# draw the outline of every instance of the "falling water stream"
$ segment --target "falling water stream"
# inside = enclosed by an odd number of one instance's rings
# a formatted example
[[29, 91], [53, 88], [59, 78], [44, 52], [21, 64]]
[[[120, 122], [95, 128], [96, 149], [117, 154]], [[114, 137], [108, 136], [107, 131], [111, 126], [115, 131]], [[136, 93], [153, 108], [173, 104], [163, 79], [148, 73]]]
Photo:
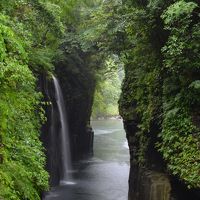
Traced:
[[84, 157], [80, 160], [73, 163], [73, 173], [74, 181], [77, 183], [73, 185], [62, 185], [51, 188], [50, 192], [47, 192], [43, 200], [128, 200], [128, 187], [129, 165], [129, 153], [122, 122], [121, 120], [102, 120], [100, 121], [92, 121], [92, 126], [95, 134], [94, 141], [94, 155], [91, 157]]
[[[128, 200], [128, 189], [129, 163], [129, 152], [122, 121], [117, 119], [113, 119], [94, 121], [91, 122], [94, 132], [94, 154], [90, 157], [87, 156], [78, 161], [73, 162], [73, 167], [72, 169], [68, 124], [64, 101], [60, 85], [56, 77], [53, 77], [53, 82], [55, 90], [51, 112], [50, 136], [51, 138], [50, 144], [51, 150], [49, 154], [53, 156], [50, 160], [50, 165], [52, 170], [51, 177], [56, 178], [58, 184], [58, 180], [60, 185], [52, 185], [50, 191], [44, 193], [42, 200]], [[151, 189], [149, 193], [143, 193], [143, 188], [141, 191], [141, 197], [149, 198], [149, 194], [152, 199], [167, 199], [168, 193], [165, 192], [167, 188], [165, 183], [163, 188], [162, 186], [165, 179], [160, 179], [158, 175], [154, 176], [155, 172], [150, 174], [148, 173], [148, 177], [153, 177], [153, 182], [147, 181], [147, 185], [143, 184], [141, 188], [144, 186]], [[181, 200], [186, 199], [197, 199], [192, 197], [187, 198], [187, 192], [186, 194], [178, 187], [178, 193], [180, 189]], [[160, 192], [164, 191], [165, 196]]]
[[[54, 96], [55, 100], [51, 110], [51, 125], [50, 129], [52, 153], [56, 156], [61, 156], [60, 160], [60, 164], [51, 159], [51, 166], [57, 169], [58, 165], [62, 165], [59, 169], [60, 178], [59, 185], [55, 186], [52, 186], [49, 192], [44, 193], [43, 200], [127, 200], [128, 190], [129, 160], [128, 148], [123, 127], [121, 120], [109, 120], [93, 121], [92, 126], [94, 130], [95, 137], [94, 138], [94, 155], [91, 157], [86, 156], [80, 160], [73, 163], [73, 171], [72, 168], [70, 149], [70, 144], [67, 117], [65, 109], [64, 101], [60, 85], [56, 77], [53, 77], [53, 82], [55, 90]], [[56, 175], [55, 171], [52, 175]]]
[[[58, 81], [56, 77], [53, 76], [53, 81], [55, 89], [55, 96], [59, 114], [60, 122], [60, 127], [61, 145], [61, 162], [62, 173], [60, 181], [60, 185], [73, 184], [72, 179], [71, 173], [72, 169], [71, 160], [70, 146], [69, 137], [69, 133], [67, 119], [64, 101], [62, 93], [61, 88]], [[53, 129], [53, 124], [52, 127]]]

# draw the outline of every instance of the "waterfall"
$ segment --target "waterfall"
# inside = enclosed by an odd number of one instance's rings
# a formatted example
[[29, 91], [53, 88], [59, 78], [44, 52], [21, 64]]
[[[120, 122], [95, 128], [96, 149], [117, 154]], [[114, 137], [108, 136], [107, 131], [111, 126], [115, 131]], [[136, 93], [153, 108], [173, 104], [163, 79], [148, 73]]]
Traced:
[[[58, 81], [56, 77], [53, 76], [53, 82], [55, 89], [55, 97], [58, 110], [60, 125], [60, 137], [61, 145], [60, 143], [61, 159], [61, 169], [60, 185], [71, 184], [73, 184], [72, 179], [71, 173], [72, 169], [71, 160], [70, 143], [69, 134], [68, 125], [65, 107], [64, 99], [62, 93], [61, 88]], [[52, 124], [51, 131], [55, 132], [54, 122], [52, 122]], [[53, 134], [55, 133], [50, 133]]]

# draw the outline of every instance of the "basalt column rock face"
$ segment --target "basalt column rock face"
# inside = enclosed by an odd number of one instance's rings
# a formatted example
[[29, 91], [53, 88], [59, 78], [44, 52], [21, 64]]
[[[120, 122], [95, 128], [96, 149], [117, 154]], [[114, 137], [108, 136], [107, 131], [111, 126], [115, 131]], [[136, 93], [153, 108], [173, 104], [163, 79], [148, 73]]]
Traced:
[[[130, 151], [130, 165], [129, 188], [129, 200], [171, 200], [171, 187], [170, 180], [168, 176], [165, 172], [165, 167], [161, 157], [155, 149], [155, 144], [157, 139], [156, 135], [158, 127], [152, 123], [151, 132], [146, 135], [141, 135], [140, 129], [138, 127], [139, 122], [140, 124], [140, 119], [136, 112], [137, 104], [131, 97], [131, 92], [132, 80], [129, 74], [125, 70], [125, 78], [122, 89], [122, 93], [120, 98], [119, 105], [120, 114], [124, 121], [124, 127], [125, 129]], [[145, 162], [142, 161], [145, 160]]]
[[61, 168], [60, 170], [61, 155], [60, 148], [58, 148], [60, 145], [59, 131], [56, 132], [54, 129], [59, 130], [59, 116], [56, 104], [55, 97], [54, 93], [55, 93], [51, 78], [50, 77], [48, 78], [46, 74], [42, 74], [40, 77], [39, 86], [40, 86], [40, 90], [43, 94], [43, 99], [46, 103], [44, 106], [46, 121], [42, 128], [42, 132], [41, 139], [43, 143], [46, 155], [46, 167], [50, 175], [50, 184], [51, 186], [55, 186], [59, 184], [60, 176], [62, 175], [60, 174]]
[[139, 147], [138, 138], [136, 134], [137, 130], [137, 120], [133, 121], [124, 121], [124, 125], [127, 135], [130, 151], [130, 164], [131, 164], [129, 180], [129, 200], [170, 200], [171, 198], [171, 186], [169, 178], [166, 174], [161, 171], [163, 170], [158, 168], [161, 168], [156, 166], [156, 163], [152, 164], [152, 160], [158, 155], [154, 155], [153, 152], [149, 153], [149, 161], [151, 164], [151, 166], [140, 166], [139, 162], [138, 161], [138, 151]]
[[156, 120], [152, 121], [149, 128], [149, 132], [145, 132], [141, 131], [140, 127], [141, 121], [140, 117], [137, 113], [137, 103], [134, 99], [134, 95], [132, 91], [134, 91], [134, 73], [133, 75], [130, 66], [125, 69], [125, 77], [122, 88], [122, 92], [119, 103], [119, 110], [124, 122], [124, 127], [126, 132], [126, 136], [128, 141], [130, 153], [130, 165], [129, 188], [129, 200], [190, 200], [188, 199], [196, 200], [200, 200], [200, 193], [198, 189], [193, 189], [189, 190], [186, 185], [182, 182], [175, 176], [174, 176], [167, 170], [166, 163], [163, 159], [161, 155], [157, 150], [156, 145], [159, 140], [158, 134], [160, 133], [160, 126]]
[[[81, 52], [76, 51], [72, 54], [66, 54], [63, 59], [55, 64], [55, 70], [54, 75], [59, 81], [62, 93], [69, 127], [69, 139], [72, 155], [72, 159], [78, 159], [84, 155], [88, 155], [88, 153], [92, 153], [93, 147], [93, 141], [94, 133], [90, 125], [90, 118], [92, 110], [93, 99], [95, 88], [95, 76], [94, 67], [97, 63], [93, 62], [90, 55], [85, 54]], [[40, 74], [39, 81], [39, 89], [43, 94], [44, 98], [44, 102], [48, 102], [44, 106], [47, 120], [45, 124], [42, 128], [42, 134], [41, 139], [44, 145], [47, 158], [47, 169], [50, 174], [50, 182], [51, 186], [58, 185], [61, 177], [62, 166], [60, 168], [62, 153], [59, 147], [61, 145], [61, 141], [59, 133], [61, 126], [58, 107], [56, 102], [55, 87], [53, 84], [52, 76], [45, 74]]]
[[92, 110], [93, 99], [95, 88], [95, 77], [94, 79], [95, 74], [90, 65], [88, 59], [87, 55], [80, 53], [78, 55], [77, 51], [76, 54], [67, 55], [65, 59], [61, 62], [57, 63], [56, 68], [56, 74], [60, 82], [63, 93], [64, 98], [67, 112], [69, 124], [69, 130], [71, 139], [72, 155], [73, 158], [78, 158], [84, 154], [92, 152], [93, 140], [93, 136], [94, 134], [91, 128], [90, 123], [90, 118]]
[[[81, 157], [81, 156], [92, 152], [93, 146], [93, 137], [94, 133], [90, 125], [90, 118], [93, 100], [95, 85], [94, 74], [91, 73], [87, 66], [83, 66], [76, 63], [72, 62], [69, 68], [69, 63], [65, 61], [64, 63], [60, 63], [57, 67], [56, 76], [59, 80], [62, 91], [64, 97], [64, 101], [66, 108], [69, 127], [70, 146], [72, 151], [72, 157], [73, 159]], [[43, 99], [46, 103], [44, 107], [45, 111], [47, 120], [42, 129], [42, 134], [41, 139], [44, 145], [47, 158], [47, 169], [50, 175], [50, 185], [54, 186], [58, 185], [62, 174], [61, 175], [62, 168], [60, 164], [61, 162], [62, 153], [60, 149], [61, 141], [59, 132], [60, 128], [59, 113], [58, 107], [56, 102], [55, 89], [53, 82], [52, 77], [46, 74], [42, 74], [39, 79], [39, 90], [43, 93], [44, 99]]]

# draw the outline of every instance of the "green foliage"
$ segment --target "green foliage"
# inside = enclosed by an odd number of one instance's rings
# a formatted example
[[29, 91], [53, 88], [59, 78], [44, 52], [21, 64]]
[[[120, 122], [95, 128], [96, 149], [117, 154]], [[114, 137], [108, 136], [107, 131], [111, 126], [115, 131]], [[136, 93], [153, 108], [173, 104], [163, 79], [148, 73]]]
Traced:
[[124, 19], [122, 18], [121, 17], [119, 13], [123, 11], [120, 8], [121, 4], [122, 5], [121, 1], [112, 0], [110, 1], [104, 1], [100, 3], [97, 1], [95, 6], [91, 7], [84, 12], [83, 12], [82, 16], [86, 18], [88, 20], [86, 20], [81, 24], [80, 28], [82, 31], [80, 36], [83, 42], [82, 43], [86, 50], [92, 48], [90, 47], [95, 47], [105, 54], [110, 55], [114, 53], [119, 53], [119, 50], [120, 46], [119, 42], [122, 42], [123, 38], [121, 38], [121, 41], [118, 41], [119, 38], [116, 35], [123, 31], [123, 27]]
[[170, 32], [167, 43], [162, 49], [164, 57], [164, 67], [167, 71], [169, 75], [165, 80], [163, 87], [163, 100], [164, 104], [163, 109], [163, 120], [161, 137], [162, 141], [160, 144], [160, 150], [163, 154], [164, 159], [168, 162], [168, 167], [173, 174], [177, 175], [188, 184], [189, 187], [200, 187], [199, 170], [200, 170], [199, 159], [200, 152], [199, 145], [200, 138], [199, 125], [194, 122], [196, 117], [199, 115], [196, 111], [200, 104], [198, 86], [199, 88], [199, 81], [196, 75], [199, 74], [199, 60], [200, 46], [198, 45], [200, 41], [200, 25], [193, 17], [198, 14], [193, 11], [199, 6], [193, 2], [178, 1], [167, 8], [162, 17], [164, 19], [165, 29], [169, 30]]
[[189, 187], [200, 187], [200, 179], [198, 175], [200, 167], [199, 140], [199, 131], [192, 123], [191, 117], [190, 119], [188, 115], [189, 113], [175, 109], [173, 110], [169, 110], [164, 117], [163, 125], [161, 134], [162, 142], [159, 146], [159, 149], [162, 153], [165, 160], [167, 160], [169, 170], [175, 175], [177, 175], [188, 184]]
[[196, 24], [192, 25], [192, 17], [194, 9], [197, 8], [197, 4], [191, 2], [187, 3], [183, 1], [179, 1], [171, 6], [166, 10], [162, 16], [164, 20], [165, 25], [165, 29], [170, 31], [170, 35], [168, 40], [166, 44], [162, 49], [165, 56], [164, 64], [168, 69], [170, 71], [177, 72], [177, 73], [185, 71], [189, 69], [194, 70], [199, 68], [200, 66], [198, 62], [199, 61], [198, 57], [199, 53], [199, 46], [198, 42], [200, 39], [199, 37], [200, 31], [199, 23], [193, 22]]
[[[197, 8], [198, 5], [196, 3], [192, 2], [186, 2], [183, 0], [182, 0], [175, 3], [168, 7], [168, 9], [163, 13], [162, 18], [164, 19], [165, 23], [168, 27], [173, 26], [179, 25], [180, 22], [185, 24], [186, 26], [186, 28], [189, 24], [187, 19], [190, 19], [191, 22], [191, 15], [194, 9]], [[183, 30], [178, 29], [179, 32], [182, 32]], [[176, 28], [178, 28], [177, 26]]]
[[96, 91], [95, 91], [93, 107], [92, 117], [94, 118], [107, 117], [115, 116], [119, 115], [118, 108], [118, 100], [120, 95], [121, 87], [121, 83], [123, 75], [123, 72], [120, 71], [118, 64], [116, 61], [118, 59], [114, 58], [109, 58], [106, 62], [107, 67], [98, 74], [97, 81]]
[[35, 84], [36, 80], [32, 73], [28, 67], [28, 56], [24, 48], [24, 45], [20, 39], [14, 32], [12, 28], [6, 25], [6, 19], [9, 25], [9, 18], [4, 15], [0, 15], [1, 22], [0, 27], [0, 39], [1, 43], [0, 50], [2, 52], [0, 66], [0, 97], [1, 95], [0, 104], [0, 133], [1, 143], [0, 154], [3, 160], [0, 164], [0, 198], [17, 200], [26, 199], [40, 199], [39, 192], [48, 188], [48, 173], [44, 170], [45, 160], [42, 145], [39, 139], [39, 131], [41, 122], [44, 118], [43, 112], [40, 109], [41, 94], [35, 91]]
[[81, 53], [83, 53], [81, 38], [77, 30], [81, 22], [80, 11], [90, 6], [94, 6], [93, 1], [86, 0], [82, 1], [73, 0], [67, 1], [63, 0], [59, 1], [55, 0], [8, 0], [10, 1], [1, 0], [0, 3], [0, 97], [0, 199], [18, 200], [28, 199], [33, 200], [40, 199], [41, 192], [48, 189], [48, 174], [45, 170], [45, 161], [44, 150], [39, 139], [41, 126], [45, 119], [44, 111], [42, 108], [42, 96], [37, 90], [37, 76], [41, 74], [47, 74], [52, 73], [55, 67], [55, 63], [66, 62], [72, 58], [79, 58], [78, 62], [82, 64], [88, 62], [88, 67], [91, 71], [87, 69], [80, 69], [82, 66], [68, 68], [69, 72], [78, 70], [80, 79], [86, 80], [84, 76], [81, 72], [94, 73], [93, 68], [97, 66], [95, 61], [97, 60], [95, 54], [91, 59], [87, 54], [83, 60]]
[[[71, 58], [81, 64], [76, 68], [71, 67], [69, 70], [76, 75], [83, 71], [82, 66], [88, 66], [88, 73], [97, 73], [97, 89], [95, 95], [93, 116], [108, 115], [117, 115], [117, 105], [112, 103], [117, 101], [119, 95], [120, 83], [116, 67], [123, 64], [125, 73], [119, 107], [124, 120], [133, 121], [138, 124], [136, 136], [138, 146], [136, 154], [137, 163], [145, 165], [146, 158], [146, 150], [152, 137], [156, 135], [158, 140], [157, 149], [162, 155], [170, 172], [180, 178], [190, 187], [200, 187], [199, 173], [200, 169], [199, 160], [200, 151], [199, 146], [199, 132], [200, 82], [199, 78], [200, 74], [200, 43], [199, 2], [195, 0], [191, 1], [177, 0], [156, 0], [152, 1], [142, 0], [128, 1], [72, 0], [68, 1], [48, 0], [0, 0], [0, 7], [0, 134], [0, 198], [7, 199], [40, 199], [39, 193], [48, 188], [48, 176], [44, 169], [45, 162], [42, 145], [39, 139], [39, 131], [42, 123], [45, 119], [41, 104], [41, 94], [36, 91], [36, 75], [42, 73], [53, 72], [55, 63], [64, 62], [70, 63]], [[120, 59], [116, 65], [113, 55]], [[106, 61], [109, 67], [101, 65]]]
[[23, 1], [14, 1], [13, 4], [2, 2], [0, 4], [2, 8], [2, 12], [9, 16], [10, 20], [5, 22], [11, 27], [12, 27], [15, 33], [19, 38], [23, 38], [24, 47], [28, 55], [28, 64], [30, 68], [34, 71], [49, 71], [53, 70], [53, 63], [57, 55], [58, 48], [61, 43], [62, 39], [64, 35], [64, 28], [60, 18], [61, 7], [51, 3], [50, 1], [42, 2], [38, 0], [31, 1], [27, 0]]
[[[86, 34], [91, 40], [96, 42], [98, 47], [118, 54], [125, 67], [125, 77], [122, 88], [122, 92], [119, 103], [120, 113], [125, 121], [133, 121], [138, 124], [138, 131], [135, 136], [138, 146], [134, 156], [139, 164], [145, 164], [146, 154], [146, 150], [150, 141], [156, 143], [154, 136], [157, 135], [157, 149], [162, 155], [170, 172], [178, 177], [182, 180], [190, 187], [200, 187], [199, 170], [200, 172], [199, 157], [200, 153], [199, 144], [200, 139], [199, 132], [199, 109], [200, 103], [199, 98], [200, 52], [200, 40], [199, 5], [198, 1], [186, 1], [182, 0], [174, 1], [154, 0], [156, 1], [126, 1], [116, 3], [112, 1], [102, 3], [100, 10], [92, 12], [91, 19], [97, 28], [95, 36], [95, 28], [91, 29]], [[115, 22], [112, 27], [111, 18]], [[109, 13], [107, 9], [109, 4]]]

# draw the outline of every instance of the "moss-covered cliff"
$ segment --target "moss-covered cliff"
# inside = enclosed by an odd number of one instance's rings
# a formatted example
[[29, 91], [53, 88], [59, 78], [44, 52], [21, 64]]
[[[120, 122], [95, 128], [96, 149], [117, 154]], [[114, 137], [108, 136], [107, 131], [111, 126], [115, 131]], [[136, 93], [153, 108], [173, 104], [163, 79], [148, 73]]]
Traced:
[[[143, 173], [146, 171], [161, 172], [169, 175], [172, 174], [179, 180], [190, 188], [195, 188], [199, 189], [200, 180], [198, 174], [200, 169], [199, 160], [200, 151], [199, 146], [199, 126], [197, 122], [199, 117], [198, 109], [199, 107], [198, 88], [199, 60], [198, 56], [200, 48], [196, 45], [199, 41], [199, 22], [198, 14], [199, 10], [197, 2], [176, 1], [176, 3], [160, 1], [143, 5], [139, 3], [135, 5], [135, 12], [131, 11], [135, 21], [132, 22], [128, 28], [128, 32], [129, 37], [134, 39], [134, 48], [129, 51], [127, 63], [125, 66], [125, 77], [119, 106], [121, 116], [123, 117], [130, 149], [132, 172], [130, 178], [130, 199], [147, 199], [149, 198], [141, 196], [140, 192], [144, 179]], [[172, 187], [172, 196], [178, 199], [187, 199], [191, 194], [184, 193], [186, 186], [184, 186], [181, 194]], [[200, 197], [193, 195], [192, 199], [197, 199]], [[158, 182], [158, 185], [165, 186]]]
[[[58, 2], [53, 0], [43, 1], [39, 0], [7, 1], [2, 0], [0, 3], [0, 101], [0, 199], [18, 200], [27, 199], [33, 200], [40, 199], [42, 191], [47, 190], [49, 186], [49, 176], [46, 170], [49, 166], [49, 159], [45, 158], [45, 152], [47, 156], [52, 153], [50, 146], [49, 135], [51, 109], [52, 107], [51, 102], [53, 94], [51, 80], [51, 74], [56, 74], [60, 81], [64, 94], [69, 117], [70, 128], [72, 135], [71, 139], [73, 143], [74, 152], [88, 152], [92, 145], [92, 130], [88, 127], [90, 118], [95, 83], [94, 72], [97, 65], [90, 53], [86, 48], [83, 49], [81, 42], [77, 34], [77, 28], [81, 22], [80, 12], [76, 9], [80, 6], [90, 6], [81, 1], [71, 1], [67, 3], [63, 0]], [[57, 161], [59, 151], [54, 154], [56, 158], [54, 164], [58, 164]], [[50, 182], [58, 181], [59, 176], [50, 179]], [[43, 140], [44, 146], [40, 140]], [[59, 168], [56, 166], [55, 171]]]

